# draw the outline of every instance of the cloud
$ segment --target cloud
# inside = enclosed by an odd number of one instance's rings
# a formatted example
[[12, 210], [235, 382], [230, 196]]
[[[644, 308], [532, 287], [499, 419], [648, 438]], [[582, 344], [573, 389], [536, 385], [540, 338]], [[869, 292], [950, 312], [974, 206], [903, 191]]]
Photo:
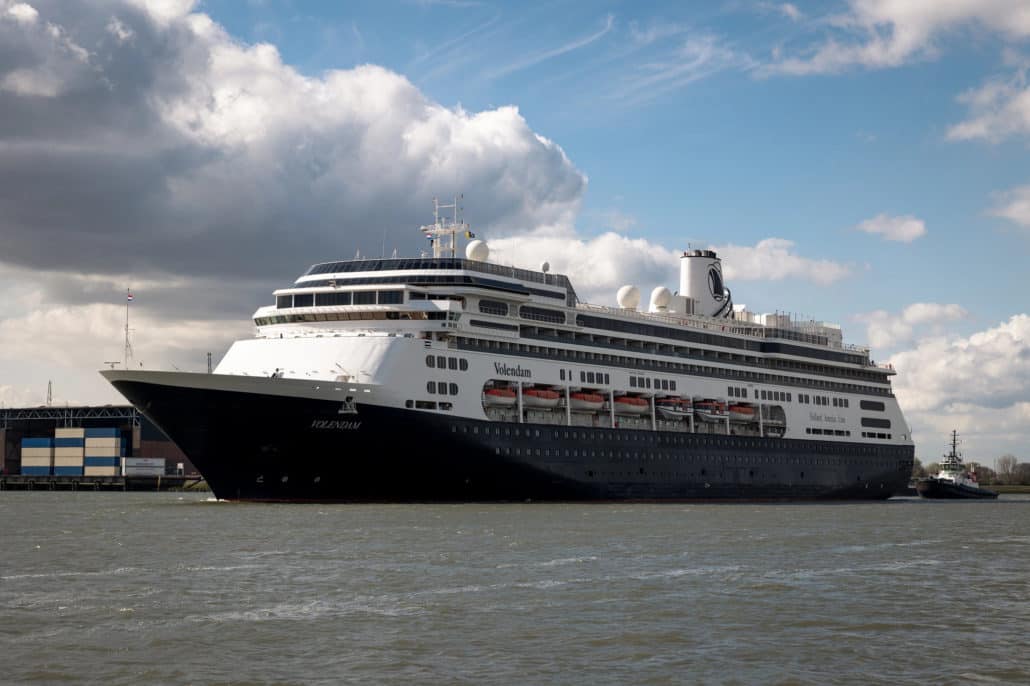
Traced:
[[[616, 290], [622, 285], [635, 284], [646, 294], [654, 286], [678, 287], [680, 251], [667, 248], [643, 238], [630, 238], [614, 232], [607, 232], [592, 238], [581, 237], [570, 231], [544, 232], [490, 240], [491, 259], [507, 264], [536, 266], [547, 260], [554, 272], [568, 275], [582, 301], [598, 304], [613, 304]], [[735, 280], [741, 281], [799, 279], [824, 284], [844, 278], [851, 272], [846, 266], [827, 260], [814, 260], [796, 255], [791, 241], [771, 237], [751, 246], [724, 245], [715, 247], [723, 261], [724, 272], [731, 289]]]
[[778, 11], [793, 21], [799, 21], [804, 16], [797, 6], [791, 3], [783, 3], [777, 6]]
[[895, 354], [889, 359], [898, 371], [897, 391], [906, 409], [917, 411], [937, 410], [956, 403], [971, 404], [986, 408], [1002, 408], [1030, 400], [1030, 315], [1019, 314], [994, 327], [963, 338], [936, 337], [920, 341], [914, 349]]
[[659, 58], [637, 66], [608, 94], [609, 99], [618, 100], [631, 104], [645, 103], [672, 91], [680, 89], [690, 84], [727, 70], [748, 70], [754, 67], [754, 61], [746, 54], [731, 48], [715, 35], [704, 33], [698, 33], [686, 37], [671, 50]]
[[841, 280], [850, 275], [852, 269], [846, 265], [830, 260], [821, 260], [802, 257], [794, 252], [794, 242], [780, 238], [767, 238], [752, 246], [741, 246], [730, 244], [715, 247], [724, 262], [724, 272], [728, 280], [766, 280], [777, 281], [785, 279], [802, 279], [825, 285]]
[[6, 15], [15, 21], [24, 24], [30, 24], [36, 22], [39, 15], [37, 10], [29, 4], [23, 3], [17, 3], [7, 6]]
[[926, 229], [924, 221], [911, 215], [891, 216], [884, 214], [880, 214], [872, 218], [859, 223], [855, 228], [860, 231], [881, 236], [886, 240], [909, 243], [926, 234]]
[[856, 316], [856, 319], [867, 324], [867, 342], [874, 348], [890, 348], [900, 343], [910, 342], [921, 331], [924, 338], [929, 333], [940, 333], [942, 325], [968, 316], [968, 312], [958, 304], [914, 303], [898, 313], [890, 313], [884, 310], [879, 310]]
[[[1027, 67], [1024, 63], [1009, 79], [991, 79], [979, 88], [970, 90], [960, 95], [957, 100], [969, 107], [971, 117], [949, 128], [947, 135], [948, 139], [957, 141], [972, 140], [983, 140], [994, 144], [1010, 137], [1030, 135], [1030, 88], [1027, 84]], [[1009, 61], [1015, 59], [1010, 56]]]
[[965, 435], [967, 458], [989, 463], [990, 459], [1006, 452], [1025, 450], [1027, 422], [1030, 418], [1030, 315], [1018, 314], [998, 325], [966, 337], [933, 337], [919, 341], [914, 348], [893, 355], [889, 360], [898, 372], [894, 385], [896, 394], [913, 430], [922, 459], [926, 462], [937, 457], [936, 444], [943, 448], [944, 434], [955, 428]]
[[874, 69], [896, 67], [913, 60], [932, 57], [938, 50], [937, 39], [943, 34], [967, 27], [984, 29], [1010, 40], [1019, 40], [1030, 36], [1030, 6], [1020, 0], [967, 0], [903, 2], [896, 0], [850, 0], [847, 12], [827, 18], [824, 23], [832, 34], [822, 42], [811, 46], [798, 55], [780, 59], [764, 68], [762, 73], [797, 75], [837, 73], [855, 67]]
[[554, 48], [530, 54], [510, 64], [495, 70], [489, 74], [487, 78], [499, 78], [528, 68], [543, 62], [587, 46], [601, 39], [611, 31], [614, 25], [614, 15], [608, 14], [603, 28], [592, 34]]
[[1030, 185], [1019, 187], [997, 194], [1000, 203], [990, 210], [990, 214], [1010, 220], [1025, 228], [1030, 228]]
[[387, 251], [415, 252], [423, 240], [416, 230], [431, 209], [431, 198], [465, 192], [466, 216], [484, 233], [572, 224], [587, 183], [557, 144], [535, 133], [514, 106], [472, 113], [433, 102], [402, 76], [380, 67], [364, 66], [308, 78], [284, 63], [273, 45], [241, 45], [205, 15], [190, 13], [193, 2], [142, 3], [108, 0], [99, 8], [52, 0], [38, 0], [39, 21], [32, 24], [0, 20], [0, 231], [4, 237], [3, 263], [51, 271], [96, 274], [122, 273], [129, 264], [135, 273], [230, 279], [290, 279], [314, 260], [360, 248], [364, 254], [379, 254], [385, 234]]

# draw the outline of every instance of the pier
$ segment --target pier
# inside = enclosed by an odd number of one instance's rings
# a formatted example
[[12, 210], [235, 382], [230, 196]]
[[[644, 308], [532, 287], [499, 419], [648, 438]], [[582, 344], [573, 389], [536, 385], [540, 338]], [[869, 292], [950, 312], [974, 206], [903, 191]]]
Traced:
[[76, 491], [175, 491], [199, 489], [203, 479], [199, 475], [127, 476], [56, 476], [0, 475], [0, 491], [12, 491], [16, 490], [29, 491], [49, 490]]

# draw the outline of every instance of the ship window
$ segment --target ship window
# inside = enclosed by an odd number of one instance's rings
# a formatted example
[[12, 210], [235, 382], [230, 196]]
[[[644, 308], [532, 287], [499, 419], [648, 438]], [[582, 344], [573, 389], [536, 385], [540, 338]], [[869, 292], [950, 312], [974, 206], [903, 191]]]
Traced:
[[611, 384], [610, 383], [610, 377], [608, 373], [604, 373], [604, 383], [607, 385]]
[[587, 382], [592, 383], [594, 383], [595, 379], [595, 375], [594, 372], [587, 372]]
[[881, 411], [879, 412], [885, 411], [885, 404], [879, 401], [861, 400], [860, 403], [860, 407], [862, 410]]
[[462, 358], [459, 361], [459, 367], [460, 371], [467, 371], [469, 367], [468, 361], [466, 359]]
[[280, 309], [291, 308], [292, 306], [292, 295], [281, 295], [276, 297], [276, 307]]
[[508, 305], [502, 302], [491, 300], [480, 300], [479, 305], [479, 310], [481, 313], [499, 316], [506, 316], [508, 313]]
[[636, 377], [634, 376], [630, 376], [629, 379], [629, 384], [631, 388], [635, 388], [636, 386]]
[[410, 399], [409, 399], [405, 401], [405, 407], [408, 408], [412, 408], [414, 405], [414, 401]]
[[312, 293], [308, 293], [304, 294], [294, 294], [294, 307], [308, 307], [313, 306], [313, 302], [314, 298]]
[[450, 383], [449, 386], [450, 394], [453, 395], [457, 395], [458, 393], [458, 388], [457, 384], [453, 383]]
[[426, 387], [428, 393], [432, 394], [436, 394], [436, 381], [428, 381]]
[[448, 369], [452, 370], [456, 370], [458, 366], [457, 358], [450, 357], [448, 360]]
[[439, 403], [439, 410], [449, 411], [453, 409], [453, 404], [449, 402], [443, 402]]
[[376, 300], [376, 291], [355, 291], [353, 294], [353, 302], [355, 305], [368, 304], [375, 304]]
[[670, 390], [675, 391], [676, 389], [676, 382], [675, 380], [671, 380], [670, 383]]
[[446, 369], [446, 357], [442, 356], [437, 356], [436, 361], [437, 367], [441, 369]]
[[581, 382], [585, 382], [586, 380], [586, 373], [583, 371], [581, 371], [580, 374], [580, 380]]
[[565, 371], [564, 369], [560, 369], [560, 380], [564, 381], [565, 379]]
[[398, 290], [391, 290], [387, 291], [378, 291], [378, 304], [399, 304], [403, 303], [403, 292]]
[[415, 409], [428, 409], [435, 410], [437, 406], [436, 402], [430, 401], [425, 401], [419, 400], [415, 402]]
[[435, 359], [433, 355], [427, 355], [426, 358], [426, 366], [430, 368], [434, 368], [435, 364], [434, 361]]
[[331, 292], [329, 293], [315, 293], [315, 306], [328, 306], [351, 305], [351, 292]]
[[791, 402], [792, 396], [793, 395], [789, 392], [787, 393], [786, 394], [786, 400], [787, 402]]

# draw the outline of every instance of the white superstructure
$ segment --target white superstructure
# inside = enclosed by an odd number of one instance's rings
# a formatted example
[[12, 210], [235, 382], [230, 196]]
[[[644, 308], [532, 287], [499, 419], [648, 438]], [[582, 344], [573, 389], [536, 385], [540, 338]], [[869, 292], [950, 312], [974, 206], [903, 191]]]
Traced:
[[844, 345], [839, 327], [819, 322], [798, 322], [786, 315], [756, 315], [733, 305], [715, 251], [693, 250], [683, 254], [678, 292], [655, 288], [642, 311], [636, 286], [620, 288], [617, 309], [580, 303], [569, 280], [564, 276], [492, 263], [482, 240], [468, 244], [465, 258], [449, 257], [457, 231], [472, 237], [463, 223], [444, 224], [438, 220], [426, 230], [433, 240], [433, 257], [355, 260], [317, 264], [291, 286], [275, 291], [276, 303], [256, 310], [256, 338], [235, 343], [216, 369], [216, 374], [280, 378], [299, 389], [307, 383], [314, 397], [322, 397], [331, 388], [346, 389], [375, 404], [493, 421], [642, 429], [890, 445], [912, 445], [909, 430], [890, 388], [892, 369], [872, 363], [867, 349]]

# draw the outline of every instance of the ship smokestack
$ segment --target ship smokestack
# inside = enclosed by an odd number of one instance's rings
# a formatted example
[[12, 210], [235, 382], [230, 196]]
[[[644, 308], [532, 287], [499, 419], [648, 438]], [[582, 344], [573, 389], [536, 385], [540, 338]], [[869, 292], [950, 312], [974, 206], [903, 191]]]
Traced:
[[723, 280], [720, 260], [713, 250], [688, 250], [681, 255], [679, 295], [691, 298], [694, 306], [693, 310], [695, 314], [713, 317], [727, 317], [732, 315], [732, 303], [730, 291], [726, 289]]

